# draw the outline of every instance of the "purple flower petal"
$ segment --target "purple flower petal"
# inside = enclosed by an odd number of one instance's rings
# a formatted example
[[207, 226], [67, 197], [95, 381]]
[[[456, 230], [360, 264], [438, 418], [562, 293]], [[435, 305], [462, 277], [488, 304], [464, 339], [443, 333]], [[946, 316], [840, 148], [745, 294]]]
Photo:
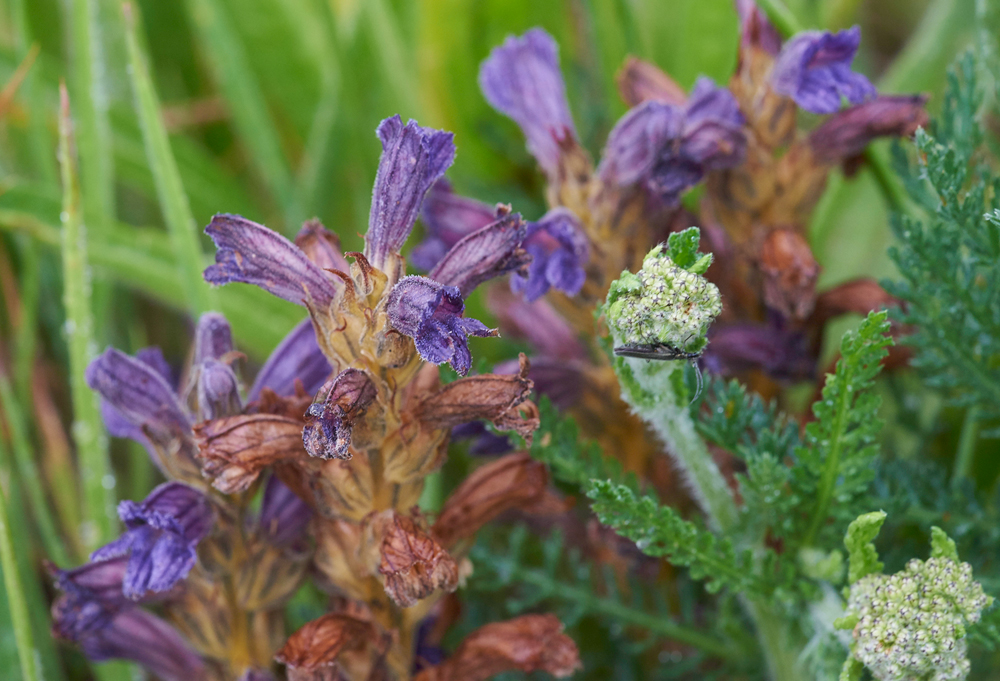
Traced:
[[740, 18], [741, 36], [741, 47], [746, 48], [752, 46], [757, 47], [772, 55], [777, 55], [781, 47], [781, 37], [757, 6], [755, 0], [736, 0], [736, 8]]
[[291, 545], [303, 537], [312, 515], [310, 507], [276, 477], [272, 475], [265, 486], [258, 523], [271, 544], [281, 546]]
[[745, 119], [740, 111], [738, 102], [728, 89], [719, 87], [708, 78], [702, 77], [695, 84], [685, 109], [685, 116], [680, 151], [682, 155], [697, 162], [706, 170], [716, 170], [735, 166], [742, 162], [746, 151], [747, 141], [744, 131]]
[[309, 455], [324, 459], [351, 459], [349, 450], [354, 419], [361, 415], [377, 396], [376, 387], [364, 371], [348, 368], [321, 389], [319, 395], [324, 397], [310, 405], [305, 416], [306, 423], [302, 434], [304, 446]]
[[731, 375], [754, 369], [762, 369], [774, 378], [781, 380], [800, 380], [812, 378], [816, 368], [816, 359], [810, 351], [808, 340], [801, 331], [781, 328], [779, 323], [763, 324], [737, 324], [713, 330], [704, 357], [704, 365], [707, 370], [724, 375]]
[[239, 382], [233, 370], [225, 363], [214, 360], [207, 360], [202, 362], [198, 369], [197, 384], [198, 416], [202, 420], [215, 419], [238, 414], [244, 410], [239, 391]]
[[484, 203], [455, 194], [446, 178], [442, 178], [433, 185], [424, 198], [420, 216], [426, 228], [427, 238], [410, 252], [409, 261], [415, 267], [425, 272], [431, 270], [448, 251], [464, 237], [483, 228], [496, 220], [496, 209]]
[[320, 309], [327, 309], [337, 296], [338, 287], [330, 277], [306, 257], [302, 250], [274, 231], [237, 215], [218, 214], [214, 217], [205, 231], [213, 240], [217, 248], [216, 263], [205, 270], [204, 277], [207, 282], [217, 285], [238, 282], [256, 285], [278, 297], [293, 303], [305, 306], [309, 303]]
[[438, 365], [448, 361], [459, 374], [466, 375], [471, 367], [471, 354], [468, 349], [467, 336], [472, 335], [483, 337], [495, 336], [497, 331], [488, 329], [481, 321], [462, 317], [464, 302], [457, 287], [446, 286], [425, 277], [407, 276], [398, 282], [390, 293], [387, 303], [387, 311], [392, 327], [415, 340], [416, 349], [423, 359]]
[[[540, 356], [576, 360], [587, 359], [588, 351], [580, 341], [577, 334], [546, 300], [539, 300], [530, 303], [504, 288], [495, 287], [490, 290], [489, 307], [499, 319], [501, 328], [516, 338], [523, 338], [534, 347]], [[506, 373], [513, 373], [517, 368], [511, 369]]]
[[[189, 419], [174, 390], [159, 372], [148, 364], [109, 347], [103, 354], [91, 362], [86, 371], [86, 381], [123, 420], [151, 437], [154, 442], [161, 443], [190, 433], [191, 425]], [[134, 437], [136, 432], [124, 427], [123, 421], [112, 418], [113, 433]], [[105, 408], [105, 414], [109, 416], [109, 410]]]
[[422, 201], [429, 188], [441, 177], [454, 160], [455, 150], [452, 133], [419, 126], [415, 121], [411, 120], [404, 126], [399, 115], [382, 121], [377, 130], [383, 149], [375, 182], [368, 230], [364, 254], [375, 268], [386, 270], [388, 256], [399, 252], [411, 232], [419, 212]]
[[461, 239], [437, 264], [427, 276], [440, 283], [458, 288], [465, 297], [481, 283], [509, 272], [520, 269], [529, 262], [529, 257], [521, 247], [527, 232], [519, 214], [507, 214], [479, 230]]
[[136, 601], [149, 591], [160, 592], [167, 591], [186, 576], [196, 561], [195, 547], [208, 532], [214, 520], [214, 513], [206, 497], [198, 490], [178, 482], [169, 482], [155, 488], [141, 505], [131, 501], [120, 502], [118, 514], [127, 527], [122, 537], [95, 551], [90, 558], [94, 561], [101, 561], [129, 554], [129, 560], [123, 583], [123, 594]]
[[258, 399], [263, 388], [269, 388], [279, 395], [293, 395], [296, 378], [301, 380], [307, 394], [314, 394], [324, 383], [332, 370], [328, 360], [319, 348], [311, 320], [307, 318], [301, 322], [286, 336], [272, 353], [258, 373], [248, 395], [248, 401], [252, 402]]
[[521, 128], [527, 139], [528, 149], [551, 178], [557, 175], [561, 153], [559, 144], [568, 139], [575, 139], [575, 130], [566, 97], [565, 86], [558, 65], [558, 45], [543, 29], [535, 28], [528, 31], [521, 37], [509, 36], [500, 47], [495, 47], [480, 69], [479, 83], [484, 96], [492, 107], [514, 120]]
[[349, 273], [350, 267], [341, 250], [339, 238], [327, 229], [318, 220], [314, 219], [305, 222], [294, 240], [295, 245], [301, 249], [311, 261], [324, 270], [337, 270], [342, 272]]
[[451, 439], [455, 441], [470, 440], [469, 454], [475, 456], [491, 456], [509, 453], [513, 450], [513, 444], [509, 437], [491, 432], [483, 421], [471, 421], [454, 427], [451, 432]]
[[526, 277], [516, 274], [511, 277], [511, 288], [530, 302], [542, 297], [551, 287], [572, 296], [578, 294], [586, 279], [585, 266], [589, 257], [589, 243], [574, 213], [564, 208], [551, 209], [540, 221], [528, 225], [528, 235], [525, 241], [525, 249], [533, 256]]
[[204, 662], [175, 628], [160, 618], [138, 608], [131, 608], [116, 615], [106, 627], [78, 641], [86, 654], [92, 661], [115, 659], [132, 660], [146, 668], [150, 674], [163, 681], [197, 681], [205, 676]]
[[129, 559], [122, 557], [110, 560], [88, 563], [72, 570], [52, 570], [56, 588], [63, 593], [53, 605], [53, 631], [59, 637], [76, 642], [105, 627], [122, 608], [131, 607], [131, 602], [123, 594], [122, 586]]
[[200, 317], [195, 333], [195, 347], [194, 364], [198, 365], [207, 360], [218, 360], [234, 349], [231, 329], [229, 323], [223, 315], [215, 312], [207, 312]]
[[816, 157], [827, 163], [835, 163], [861, 153], [867, 145], [878, 137], [889, 136], [910, 137], [918, 127], [927, 126], [928, 116], [925, 107], [927, 99], [925, 95], [880, 95], [871, 101], [837, 112], [810, 133], [808, 139], [809, 145]]
[[775, 63], [772, 74], [772, 87], [776, 92], [790, 97], [804, 110], [819, 114], [829, 114], [840, 110], [843, 98], [854, 105], [875, 96], [876, 90], [866, 77], [851, 70], [851, 65], [860, 43], [860, 28], [856, 26], [836, 33], [813, 31], [802, 32], [790, 39], [784, 46]]
[[599, 168], [599, 172], [603, 180], [622, 186], [632, 185], [642, 179], [650, 172], [665, 145], [680, 136], [683, 122], [683, 113], [679, 107], [657, 101], [651, 100], [637, 106], [625, 114], [614, 127], [609, 135]]

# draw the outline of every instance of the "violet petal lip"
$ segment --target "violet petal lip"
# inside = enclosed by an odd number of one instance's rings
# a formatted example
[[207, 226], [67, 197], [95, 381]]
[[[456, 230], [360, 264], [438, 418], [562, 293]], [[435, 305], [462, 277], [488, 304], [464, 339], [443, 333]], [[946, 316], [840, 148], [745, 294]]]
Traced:
[[520, 126], [527, 140], [528, 149], [549, 176], [555, 176], [558, 170], [560, 157], [560, 143], [567, 139], [576, 139], [576, 134], [566, 97], [565, 85], [559, 69], [557, 44], [543, 29], [533, 28], [520, 37], [510, 36], [499, 46], [495, 48], [481, 66], [479, 76], [480, 89], [491, 106], [512, 119]]
[[431, 270], [449, 250], [463, 238], [485, 227], [495, 221], [498, 217], [496, 209], [484, 203], [456, 194], [446, 178], [440, 178], [430, 189], [424, 198], [420, 214], [426, 233], [426, 238], [410, 252], [408, 262], [419, 270], [426, 272]]
[[524, 247], [532, 257], [526, 275], [514, 274], [511, 278], [511, 287], [514, 292], [523, 295], [526, 301], [533, 302], [553, 288], [572, 296], [578, 294], [586, 280], [585, 267], [589, 257], [589, 243], [575, 214], [567, 209], [559, 207], [550, 210], [539, 222], [529, 223]]
[[428, 274], [429, 278], [446, 285], [458, 288], [462, 296], [466, 296], [481, 283], [509, 272], [523, 268], [529, 261], [528, 255], [520, 248], [528, 231], [519, 214], [508, 214], [463, 238], [454, 245]]
[[399, 252], [413, 228], [426, 193], [454, 161], [455, 149], [452, 133], [419, 126], [413, 119], [404, 125], [400, 116], [396, 115], [381, 122], [377, 130], [383, 149], [375, 182], [364, 254], [374, 267], [385, 270], [388, 255]]
[[326, 380], [333, 369], [319, 347], [311, 319], [306, 318], [291, 330], [274, 350], [258, 373], [248, 393], [248, 402], [256, 401], [260, 396], [261, 390], [266, 387], [281, 395], [290, 395], [294, 392], [296, 379], [300, 379], [307, 394], [314, 394]]

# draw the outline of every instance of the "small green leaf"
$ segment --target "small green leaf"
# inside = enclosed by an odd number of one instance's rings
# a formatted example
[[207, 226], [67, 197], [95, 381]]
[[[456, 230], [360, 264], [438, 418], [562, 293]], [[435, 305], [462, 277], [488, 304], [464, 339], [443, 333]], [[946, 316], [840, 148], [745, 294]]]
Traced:
[[887, 515], [884, 511], [878, 511], [861, 515], [850, 524], [843, 542], [848, 551], [849, 560], [848, 583], [853, 584], [863, 577], [872, 574], [881, 572], [884, 565], [879, 560], [878, 553], [872, 541], [876, 538]]
[[864, 665], [852, 656], [846, 660], [842, 668], [838, 681], [861, 681], [864, 669]]
[[699, 260], [698, 250], [700, 241], [700, 230], [696, 227], [690, 227], [682, 231], [669, 234], [667, 245], [667, 252], [672, 261], [678, 266], [687, 269]]
[[939, 527], [933, 526], [931, 529], [931, 558], [945, 558], [960, 563], [955, 542]]

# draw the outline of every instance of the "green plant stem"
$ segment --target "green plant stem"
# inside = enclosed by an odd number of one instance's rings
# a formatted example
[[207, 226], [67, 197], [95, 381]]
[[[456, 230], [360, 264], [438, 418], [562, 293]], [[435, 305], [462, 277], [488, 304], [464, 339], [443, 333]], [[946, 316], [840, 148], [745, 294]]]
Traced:
[[[29, 132], [32, 151], [31, 160], [40, 179], [51, 185], [58, 184], [58, 175], [54, 159], [52, 141], [46, 128], [46, 114], [37, 73], [29, 72], [21, 86], [20, 92], [29, 109]], [[12, 22], [16, 37], [17, 56], [20, 61], [27, 55], [33, 41], [28, 20], [26, 0], [12, 0], [11, 7]], [[37, 63], [32, 70], [37, 71]]]
[[971, 405], [966, 411], [959, 439], [951, 482], [954, 489], [958, 488], [962, 481], [970, 476], [980, 427], [979, 419], [980, 411], [978, 405]]
[[7, 508], [6, 498], [0, 485], [0, 560], [13, 629], [21, 668], [23, 681], [40, 681], [36, 652], [27, 603], [17, 563]]
[[139, 41], [137, 30], [137, 18], [130, 3], [124, 3], [123, 8], [132, 85], [134, 90], [136, 109], [141, 126], [150, 168], [153, 175], [162, 212], [170, 234], [183, 287], [190, 311], [196, 316], [213, 308], [213, 294], [202, 277], [204, 258], [198, 239], [197, 228], [163, 121], [160, 106]]
[[43, 546], [50, 559], [63, 569], [69, 565], [69, 559], [60, 538], [42, 486], [42, 481], [27, 433], [27, 426], [23, 412], [7, 376], [0, 374], [0, 402], [10, 433], [12, 446], [20, 483], [24, 485], [34, 518], [37, 524]]
[[18, 397], [23, 404], [31, 405], [32, 395], [32, 383], [37, 337], [38, 312], [40, 293], [40, 260], [37, 245], [32, 239], [22, 236], [18, 240], [22, 268], [19, 288], [20, 310], [20, 318], [16, 332], [13, 377]]
[[66, 332], [69, 355], [70, 384], [74, 418], [72, 432], [80, 464], [80, 475], [84, 493], [84, 517], [89, 523], [81, 532], [85, 546], [92, 550], [111, 538], [114, 517], [113, 477], [107, 450], [107, 443], [95, 395], [86, 384], [85, 371], [94, 349], [93, 320], [90, 305], [90, 278], [88, 270], [86, 232], [82, 217], [79, 185], [76, 170], [68, 93], [63, 85], [60, 91], [59, 147], [63, 188], [63, 230], [62, 239], [64, 302], [66, 313]]

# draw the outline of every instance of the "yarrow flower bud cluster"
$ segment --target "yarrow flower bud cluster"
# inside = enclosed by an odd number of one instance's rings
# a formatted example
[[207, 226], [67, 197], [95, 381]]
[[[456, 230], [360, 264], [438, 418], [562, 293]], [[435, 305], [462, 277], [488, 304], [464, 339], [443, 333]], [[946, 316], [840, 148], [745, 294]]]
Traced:
[[607, 320], [619, 341], [632, 345], [665, 345], [680, 352], [693, 353], [702, 350], [707, 343], [706, 334], [709, 327], [722, 310], [721, 298], [718, 288], [701, 276], [711, 262], [711, 255], [702, 256], [686, 268], [678, 265], [661, 244], [647, 254], [638, 273], [625, 272], [612, 285], [608, 296]]
[[854, 656], [868, 667], [878, 681], [941, 681], [965, 679], [969, 671], [965, 624], [978, 622], [981, 611], [992, 602], [978, 582], [973, 580], [971, 565], [936, 556], [925, 561], [912, 559], [904, 570], [892, 575], [870, 574], [851, 585], [848, 606], [848, 616], [857, 620], [852, 632], [855, 640]]

